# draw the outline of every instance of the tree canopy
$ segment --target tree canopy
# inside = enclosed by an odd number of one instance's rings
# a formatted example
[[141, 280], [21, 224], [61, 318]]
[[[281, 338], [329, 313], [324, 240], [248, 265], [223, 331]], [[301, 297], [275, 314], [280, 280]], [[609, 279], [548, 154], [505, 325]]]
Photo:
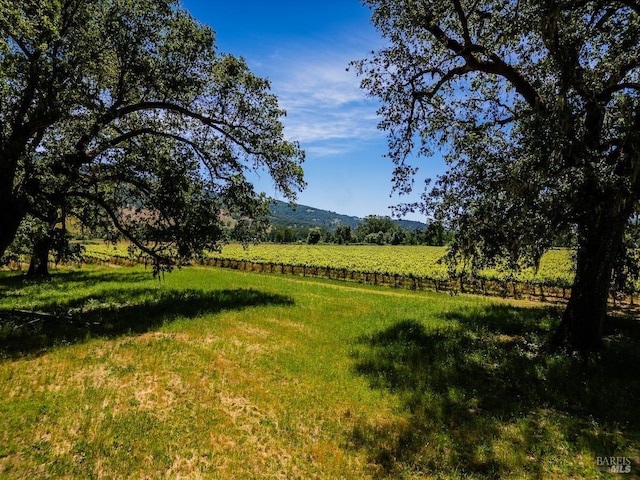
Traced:
[[401, 243], [405, 240], [405, 236], [409, 233], [396, 224], [390, 217], [386, 216], [370, 215], [365, 218], [357, 227], [355, 233], [356, 238], [361, 242], [382, 244], [386, 243], [396, 245]]
[[372, 11], [372, 21], [386, 39], [386, 45], [366, 59], [353, 63], [362, 78], [362, 87], [382, 101], [380, 127], [388, 133], [389, 156], [395, 164], [394, 187], [403, 194], [412, 190], [417, 170], [414, 157], [443, 154], [450, 168], [426, 190], [421, 203], [400, 205], [400, 211], [423, 209], [457, 233], [451, 255], [470, 259], [475, 266], [506, 260], [510, 266], [536, 262], [558, 235], [576, 237], [577, 254], [575, 284], [557, 337], [584, 351], [600, 345], [613, 269], [624, 253], [625, 235], [637, 212], [640, 187], [640, 3], [633, 0], [604, 1], [488, 0], [365, 0]]
[[238, 218], [237, 231], [252, 235], [266, 224], [267, 200], [255, 192], [247, 174], [255, 170], [267, 170], [279, 192], [291, 200], [304, 185], [301, 165], [305, 156], [298, 144], [285, 139], [281, 119], [285, 115], [266, 80], [253, 75], [243, 59], [216, 51], [213, 29], [198, 23], [174, 0], [33, 0], [16, 2], [0, 0], [0, 206], [0, 257], [28, 218], [41, 223], [44, 238], [56, 229], [64, 230], [68, 218], [123, 235], [163, 266], [191, 257], [206, 248], [215, 248], [222, 236], [221, 212]]

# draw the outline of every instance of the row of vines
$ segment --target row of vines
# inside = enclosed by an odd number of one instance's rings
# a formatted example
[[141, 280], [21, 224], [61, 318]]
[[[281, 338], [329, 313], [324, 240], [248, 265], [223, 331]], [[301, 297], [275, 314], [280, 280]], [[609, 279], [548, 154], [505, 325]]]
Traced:
[[[253, 246], [227, 245], [219, 252], [211, 252], [201, 260], [200, 264], [247, 271], [289, 274], [330, 279], [416, 290], [430, 290], [452, 293], [469, 293], [508, 297], [550, 300], [561, 300], [569, 297], [573, 280], [571, 250], [563, 249], [553, 249], [544, 256], [537, 271], [531, 268], [516, 272], [485, 270], [475, 274], [462, 270], [452, 274], [441, 260], [445, 252], [444, 247], [412, 246], [336, 245], [291, 245], [261, 244]], [[95, 244], [86, 246], [85, 257], [88, 262], [130, 264], [145, 262], [143, 257], [134, 259], [129, 256], [125, 245], [112, 245]], [[633, 303], [633, 297], [623, 299], [611, 297], [613, 301], [623, 301]]]
[[[335, 269], [390, 274], [409, 275], [447, 281], [452, 275], [445, 263], [440, 261], [446, 252], [445, 247], [409, 246], [347, 245], [262, 244], [245, 247], [236, 244], [224, 245], [220, 252], [210, 252], [204, 259], [225, 259], [270, 264], [304, 265], [310, 267], [322, 267], [329, 266]], [[555, 249], [548, 252], [542, 259], [539, 269], [527, 268], [517, 272], [493, 270], [479, 271], [475, 276], [486, 280], [527, 282], [547, 286], [569, 287], [573, 280], [571, 252], [566, 249]], [[85, 250], [85, 256], [97, 259], [107, 259], [113, 257], [128, 257], [127, 245], [88, 244]], [[461, 270], [456, 276], [470, 274]]]
[[246, 271], [276, 273], [323, 278], [414, 290], [432, 290], [438, 292], [448, 292], [452, 294], [463, 293], [470, 293], [520, 298], [525, 297], [537, 297], [545, 299], [565, 299], [570, 291], [567, 287], [557, 287], [527, 282], [520, 282], [512, 280], [494, 280], [478, 277], [461, 276], [457, 278], [439, 278], [384, 272], [354, 270], [342, 268], [311, 266], [302, 264], [264, 263], [222, 258], [203, 260], [203, 264]]
[[[525, 271], [519, 273], [519, 277], [503, 275], [496, 271], [482, 272], [484, 276], [471, 276], [463, 272], [453, 278], [444, 263], [438, 262], [446, 251], [441, 247], [405, 247], [311, 245], [284, 245], [262, 244], [245, 248], [239, 245], [226, 245], [221, 252], [211, 252], [201, 260], [202, 264], [248, 271], [279, 273], [318, 277], [376, 285], [380, 285], [417, 290], [431, 290], [455, 293], [479, 293], [487, 295], [516, 296], [532, 296], [548, 298], [566, 298], [570, 282], [570, 266], [566, 264], [569, 252], [550, 252], [551, 257], [545, 260], [545, 266], [537, 273]], [[84, 258], [89, 262], [129, 264], [144, 262], [144, 258], [132, 259], [123, 245], [87, 245]]]

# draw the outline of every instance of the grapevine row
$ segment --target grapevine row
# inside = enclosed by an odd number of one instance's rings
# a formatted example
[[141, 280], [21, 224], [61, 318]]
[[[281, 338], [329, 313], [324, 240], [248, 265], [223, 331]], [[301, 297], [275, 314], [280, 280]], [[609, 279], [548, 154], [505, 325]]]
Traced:
[[[452, 277], [444, 264], [437, 262], [446, 251], [439, 247], [330, 246], [286, 245], [262, 244], [247, 248], [237, 245], [226, 245], [221, 252], [212, 252], [200, 262], [207, 265], [250, 271], [282, 273], [318, 277], [416, 290], [430, 290], [454, 293], [469, 293], [508, 297], [540, 299], [565, 299], [569, 297], [572, 283], [571, 254], [569, 250], [554, 250], [547, 253], [538, 271], [527, 270], [514, 274], [487, 269], [475, 275], [463, 270]], [[123, 265], [146, 262], [143, 256], [133, 260], [127, 253], [126, 246], [120, 244], [116, 247], [93, 245], [86, 248], [85, 259], [95, 263], [117, 263]], [[625, 300], [633, 304], [633, 296]]]

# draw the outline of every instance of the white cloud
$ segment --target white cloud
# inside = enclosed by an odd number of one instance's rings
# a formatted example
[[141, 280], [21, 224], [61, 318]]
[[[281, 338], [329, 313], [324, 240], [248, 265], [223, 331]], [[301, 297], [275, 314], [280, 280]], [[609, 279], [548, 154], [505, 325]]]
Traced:
[[343, 152], [349, 145], [342, 142], [340, 151], [333, 143], [338, 140], [349, 140], [360, 143], [383, 135], [377, 129], [376, 103], [368, 98], [359, 86], [360, 81], [353, 71], [347, 71], [349, 62], [362, 56], [361, 49], [341, 49], [339, 39], [329, 45], [312, 42], [295, 46], [285, 52], [281, 49], [267, 59], [263, 58], [260, 67], [265, 70], [272, 83], [272, 90], [278, 96], [280, 104], [288, 113], [284, 121], [288, 138], [298, 141], [311, 152]]
[[339, 106], [354, 102], [361, 102], [364, 96], [358, 85], [358, 80], [352, 72], [346, 71], [346, 63], [340, 57], [331, 59], [321, 58], [308, 61], [298, 62], [289, 68], [296, 69], [291, 72], [291, 76], [278, 82], [277, 87], [281, 89], [285, 99], [291, 101], [295, 104], [307, 105], [313, 103], [329, 106]]
[[345, 150], [344, 146], [340, 145], [331, 145], [329, 146], [314, 146], [306, 147], [305, 150], [307, 155], [312, 155], [315, 157], [330, 157], [337, 156], [343, 154]]
[[287, 136], [302, 143], [312, 143], [340, 140], [366, 141], [380, 135], [376, 128], [377, 121], [366, 115], [366, 108], [344, 107], [337, 109], [324, 108], [317, 103], [314, 109], [289, 110], [289, 115], [285, 122]]

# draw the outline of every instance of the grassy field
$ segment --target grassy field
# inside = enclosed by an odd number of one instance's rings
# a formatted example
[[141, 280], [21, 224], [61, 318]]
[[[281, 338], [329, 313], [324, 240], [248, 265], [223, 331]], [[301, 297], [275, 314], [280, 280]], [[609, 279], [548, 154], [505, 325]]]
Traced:
[[[304, 478], [607, 478], [598, 470], [597, 457], [630, 457], [634, 476], [640, 472], [640, 380], [632, 365], [640, 364], [637, 323], [615, 320], [608, 325], [606, 349], [590, 362], [580, 362], [562, 355], [546, 353], [543, 344], [559, 318], [557, 309], [485, 298], [402, 291], [304, 278], [192, 267], [168, 274], [159, 282], [141, 268], [59, 269], [47, 283], [32, 283], [11, 272], [0, 272], [0, 308], [4, 310], [0, 339], [0, 478]], [[6, 312], [10, 309], [35, 310], [66, 315], [39, 321]]]

